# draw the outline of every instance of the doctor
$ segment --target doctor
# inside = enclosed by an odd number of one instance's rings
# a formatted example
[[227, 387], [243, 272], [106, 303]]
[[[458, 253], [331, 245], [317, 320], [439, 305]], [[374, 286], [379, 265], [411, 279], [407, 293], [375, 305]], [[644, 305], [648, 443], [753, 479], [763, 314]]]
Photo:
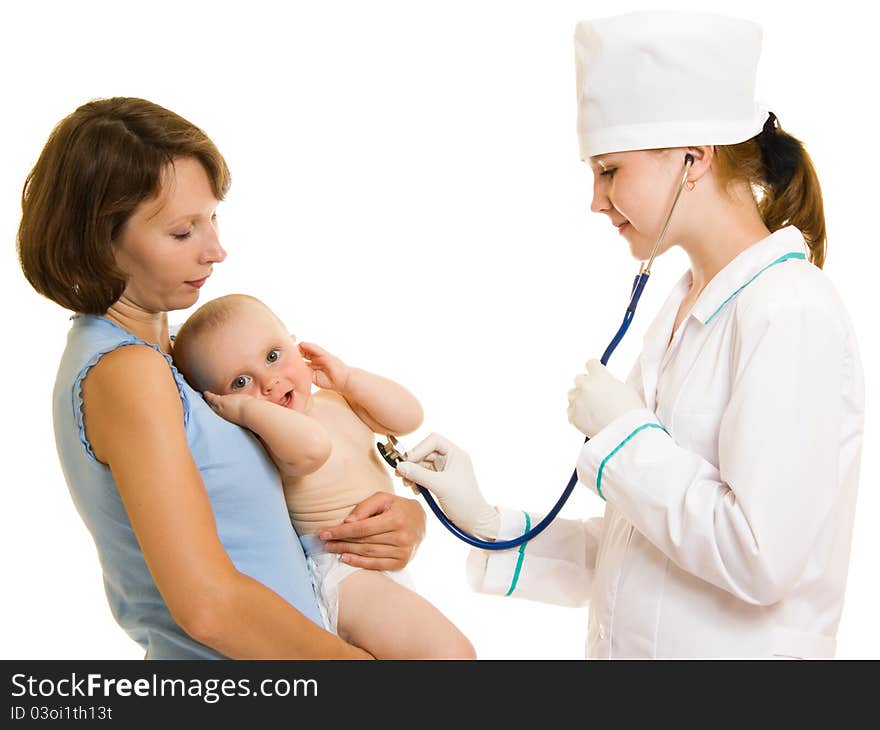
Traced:
[[[559, 520], [521, 548], [495, 552], [473, 551], [468, 562], [469, 581], [477, 590], [573, 606], [590, 605], [587, 652], [590, 657], [832, 657], [844, 599], [862, 442], [864, 385], [856, 341], [844, 306], [823, 270], [826, 236], [820, 188], [808, 154], [753, 97], [762, 30], [752, 22], [702, 13], [648, 12], [579, 23], [575, 32], [579, 146], [595, 177], [591, 210], [607, 215], [639, 260], [649, 258], [691, 154], [694, 160], [659, 254], [676, 244], [687, 252], [691, 264], [646, 332], [643, 351], [625, 384], [592, 360], [569, 394], [568, 420], [589, 438], [577, 462], [578, 480], [605, 502], [605, 516], [585, 521]], [[491, 506], [482, 498], [467, 454], [444, 437], [434, 433], [410, 451], [398, 473], [434, 492], [447, 514], [465, 530], [488, 539], [509, 539], [521, 534], [541, 516]]]

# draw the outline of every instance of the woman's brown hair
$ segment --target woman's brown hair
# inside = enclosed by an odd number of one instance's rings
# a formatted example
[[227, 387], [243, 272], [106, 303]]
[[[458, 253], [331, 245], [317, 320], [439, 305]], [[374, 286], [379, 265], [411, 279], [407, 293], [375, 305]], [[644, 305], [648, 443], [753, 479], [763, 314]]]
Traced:
[[722, 185], [737, 181], [748, 182], [753, 192], [760, 191], [760, 198], [756, 200], [760, 214], [767, 228], [772, 232], [788, 225], [796, 226], [803, 234], [808, 245], [810, 261], [819, 268], [823, 267], [826, 256], [826, 229], [821, 188], [810, 157], [799, 140], [785, 132], [778, 126], [776, 116], [771, 112], [761, 134], [742, 143], [714, 148], [717, 169]]
[[230, 171], [215, 145], [201, 129], [174, 113], [154, 103], [139, 98], [118, 97], [87, 102], [57, 124], [25, 182], [22, 194], [22, 217], [18, 232], [18, 255], [24, 275], [36, 291], [68, 309], [87, 314], [102, 314], [121, 296], [126, 284], [125, 276], [116, 266], [111, 244], [138, 205], [160, 192], [162, 170], [177, 157], [193, 157], [202, 164], [211, 182], [212, 192], [221, 201], [230, 186]]

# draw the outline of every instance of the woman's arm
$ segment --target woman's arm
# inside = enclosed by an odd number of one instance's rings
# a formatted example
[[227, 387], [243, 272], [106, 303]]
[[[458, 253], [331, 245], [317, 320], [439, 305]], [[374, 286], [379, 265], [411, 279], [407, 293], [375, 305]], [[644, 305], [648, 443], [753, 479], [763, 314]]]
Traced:
[[96, 456], [110, 467], [146, 562], [160, 592], [175, 620], [191, 637], [232, 658], [370, 658], [368, 654], [320, 628], [268, 588], [236, 569], [219, 540], [211, 506], [200, 475], [190, 453], [184, 430], [182, 407], [175, 383], [162, 355], [145, 346], [125, 346], [103, 357], [86, 378], [83, 387], [85, 425]]

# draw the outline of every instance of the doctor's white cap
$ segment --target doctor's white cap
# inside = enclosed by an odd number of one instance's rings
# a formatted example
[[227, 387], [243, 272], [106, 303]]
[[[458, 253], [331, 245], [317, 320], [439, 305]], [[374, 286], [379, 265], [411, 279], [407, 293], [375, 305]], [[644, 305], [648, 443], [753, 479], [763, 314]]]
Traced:
[[646, 11], [580, 22], [575, 31], [576, 72], [578, 113], [577, 126], [581, 160], [597, 155], [631, 150], [708, 145], [726, 145], [742, 142], [760, 133], [768, 117], [767, 108], [755, 101], [755, 81], [763, 34], [759, 25], [746, 20], [702, 12]]

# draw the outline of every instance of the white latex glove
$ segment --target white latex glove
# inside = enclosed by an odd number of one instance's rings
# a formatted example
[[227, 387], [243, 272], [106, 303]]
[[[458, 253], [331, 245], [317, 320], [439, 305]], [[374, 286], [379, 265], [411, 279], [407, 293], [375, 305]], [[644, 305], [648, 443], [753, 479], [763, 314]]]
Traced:
[[464, 531], [480, 538], [495, 540], [500, 526], [500, 512], [485, 501], [478, 486], [469, 455], [440, 434], [433, 433], [408, 452], [406, 461], [399, 462], [396, 470], [410, 486], [414, 483], [429, 489], [436, 497], [445, 514]]
[[575, 377], [575, 386], [568, 394], [569, 405], [568, 416], [569, 422], [587, 436], [591, 438], [619, 416], [630, 410], [644, 408], [645, 404], [635, 389], [628, 384], [619, 380], [598, 360], [590, 360], [586, 365], [586, 373]]

